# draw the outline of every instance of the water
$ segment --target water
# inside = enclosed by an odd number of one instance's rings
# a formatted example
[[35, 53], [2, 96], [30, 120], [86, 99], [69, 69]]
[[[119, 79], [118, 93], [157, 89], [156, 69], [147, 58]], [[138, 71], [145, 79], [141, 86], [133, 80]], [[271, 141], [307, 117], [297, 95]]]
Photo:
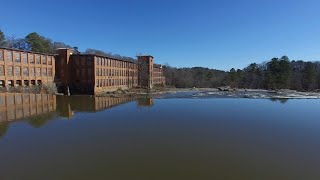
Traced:
[[[179, 179], [185, 180], [214, 179], [225, 180], [234, 179], [238, 180], [289, 179], [320, 179], [320, 138], [319, 100], [291, 100], [287, 101], [248, 99], [216, 99], [212, 98], [192, 99], [184, 98], [161, 99], [109, 98], [42, 96], [40, 101], [38, 96], [34, 99], [29, 97], [29, 104], [22, 98], [21, 102], [17, 96], [12, 103], [7, 94], [5, 103], [0, 99], [0, 114], [3, 122], [0, 126], [0, 180], [28, 179], [37, 180], [76, 179], [148, 180]], [[28, 118], [28, 114], [35, 114]], [[34, 104], [33, 100], [39, 103]]]

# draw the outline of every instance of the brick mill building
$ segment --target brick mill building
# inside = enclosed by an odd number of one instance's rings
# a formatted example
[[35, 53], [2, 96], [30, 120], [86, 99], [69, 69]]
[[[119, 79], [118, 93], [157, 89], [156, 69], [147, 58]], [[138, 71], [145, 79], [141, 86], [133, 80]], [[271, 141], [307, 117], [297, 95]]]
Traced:
[[57, 49], [57, 54], [45, 54], [4, 48], [0, 48], [0, 86], [4, 87], [17, 86], [44, 85], [57, 85], [59, 91], [64, 93], [79, 94], [96, 94], [113, 91], [120, 89], [129, 89], [135, 87], [139, 87], [151, 89], [156, 85], [165, 85], [165, 79], [162, 66], [154, 64], [153, 56], [138, 56], [138, 61], [133, 61], [118, 59], [113, 57], [101, 56], [93, 54], [73, 54], [72, 49]]
[[51, 84], [54, 82], [55, 68], [55, 55], [37, 53], [26, 51], [17, 50], [0, 48], [0, 86], [4, 87], [15, 86], [25, 86], [43, 84]]

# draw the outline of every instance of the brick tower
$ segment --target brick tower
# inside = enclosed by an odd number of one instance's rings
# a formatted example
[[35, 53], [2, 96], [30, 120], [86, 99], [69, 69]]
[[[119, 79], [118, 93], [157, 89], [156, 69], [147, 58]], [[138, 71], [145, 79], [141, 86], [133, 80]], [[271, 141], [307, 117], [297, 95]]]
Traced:
[[154, 63], [153, 58], [154, 60], [153, 56], [146, 55], [148, 56], [138, 56], [138, 84], [140, 87], [149, 89], [149, 90], [153, 88], [153, 67]]

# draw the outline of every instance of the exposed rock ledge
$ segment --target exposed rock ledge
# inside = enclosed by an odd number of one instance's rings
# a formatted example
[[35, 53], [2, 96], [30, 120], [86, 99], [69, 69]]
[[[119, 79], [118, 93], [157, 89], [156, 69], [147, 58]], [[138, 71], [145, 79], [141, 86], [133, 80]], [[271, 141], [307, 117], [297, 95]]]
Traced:
[[218, 89], [208, 88], [185, 88], [181, 89], [175, 88], [167, 88], [157, 89], [150, 91], [139, 89], [134, 89], [127, 91], [116, 92], [104, 94], [98, 96], [122, 97], [128, 97], [126, 96], [135, 97], [146, 96], [150, 97], [165, 98], [241, 98], [264, 99], [320, 99], [320, 93], [314, 92], [300, 92], [292, 90], [284, 90], [272, 91], [264, 90], [242, 89], [228, 89], [228, 87]]
[[188, 91], [184, 89], [180, 91], [177, 88], [176, 91], [169, 91], [160, 97], [165, 98], [173, 98], [171, 97], [184, 98], [190, 97], [197, 98], [204, 98], [208, 97], [217, 98], [241, 98], [262, 99], [320, 99], [320, 93], [312, 92], [301, 92], [290, 90], [284, 90], [274, 91], [262, 90], [242, 89], [234, 91], [222, 91], [218, 89], [189, 89], [189, 91]]

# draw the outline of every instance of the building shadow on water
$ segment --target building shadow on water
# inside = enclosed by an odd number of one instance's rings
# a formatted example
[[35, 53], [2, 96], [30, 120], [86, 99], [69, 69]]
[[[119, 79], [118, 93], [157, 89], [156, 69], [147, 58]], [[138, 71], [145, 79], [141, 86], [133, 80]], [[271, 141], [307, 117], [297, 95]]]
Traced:
[[146, 98], [124, 97], [120, 98], [114, 97], [103, 97], [81, 96], [60, 96], [44, 94], [34, 94], [12, 93], [0, 93], [0, 138], [4, 136], [7, 132], [10, 126], [11, 122], [21, 121], [25, 121], [33, 127], [36, 128], [40, 128], [47, 124], [49, 121], [59, 119], [70, 119], [74, 117], [75, 113], [80, 112], [93, 113], [101, 111], [134, 101], [137, 101], [137, 105], [141, 107], [149, 107], [154, 105], [154, 100], [151, 98]]

